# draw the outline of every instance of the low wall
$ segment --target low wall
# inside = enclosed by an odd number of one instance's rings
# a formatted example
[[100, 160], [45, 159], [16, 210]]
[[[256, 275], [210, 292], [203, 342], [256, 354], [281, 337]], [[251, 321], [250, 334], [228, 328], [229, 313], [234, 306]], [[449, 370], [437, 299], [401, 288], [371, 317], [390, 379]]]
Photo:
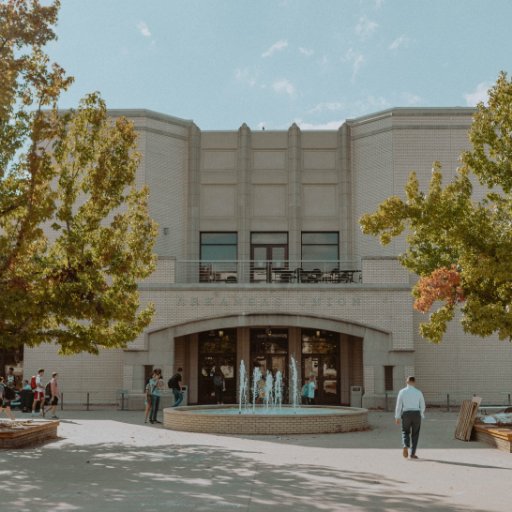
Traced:
[[[198, 414], [197, 411], [206, 409], [213, 410], [231, 408], [227, 406], [190, 406], [164, 409], [164, 427], [180, 431], [209, 433], [226, 434], [294, 434], [335, 433], [364, 430], [368, 429], [368, 410], [360, 408], [308, 406], [304, 406], [303, 409], [332, 409], [332, 413], [314, 414], [298, 413], [292, 414], [226, 414], [218, 413]], [[239, 407], [234, 405], [231, 409]]]

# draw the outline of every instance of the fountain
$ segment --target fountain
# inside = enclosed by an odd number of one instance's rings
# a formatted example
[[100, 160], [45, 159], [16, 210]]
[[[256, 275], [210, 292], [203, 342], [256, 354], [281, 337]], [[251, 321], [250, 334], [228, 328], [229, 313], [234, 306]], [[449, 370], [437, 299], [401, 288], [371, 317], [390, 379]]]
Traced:
[[228, 434], [281, 434], [345, 432], [368, 429], [367, 409], [337, 406], [304, 406], [300, 404], [301, 399], [299, 386], [301, 381], [296, 362], [292, 355], [290, 359], [290, 374], [288, 394], [289, 404], [283, 404], [283, 377], [281, 371], [277, 371], [274, 376], [269, 370], [264, 376], [259, 366], [253, 369], [251, 383], [244, 361], [240, 362], [239, 379], [239, 405], [212, 405], [186, 406], [164, 409], [164, 427], [181, 431]]

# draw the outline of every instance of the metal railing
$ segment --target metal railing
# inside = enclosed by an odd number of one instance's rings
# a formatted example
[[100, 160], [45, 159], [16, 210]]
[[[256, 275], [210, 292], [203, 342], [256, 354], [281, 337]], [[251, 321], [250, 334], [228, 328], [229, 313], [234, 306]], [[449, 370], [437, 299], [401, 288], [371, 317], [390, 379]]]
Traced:
[[176, 262], [176, 283], [225, 283], [229, 284], [242, 283], [312, 284], [316, 283], [339, 284], [359, 283], [363, 280], [360, 268], [360, 263], [353, 261], [310, 261], [284, 260], [280, 261], [258, 260], [250, 260], [186, 261], [182, 260]]

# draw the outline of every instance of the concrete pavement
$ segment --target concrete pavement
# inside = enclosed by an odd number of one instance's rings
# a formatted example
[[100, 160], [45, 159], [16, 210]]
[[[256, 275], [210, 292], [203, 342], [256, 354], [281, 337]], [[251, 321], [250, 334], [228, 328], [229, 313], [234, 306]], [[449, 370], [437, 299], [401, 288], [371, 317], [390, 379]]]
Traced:
[[428, 411], [422, 429], [417, 461], [403, 459], [401, 451], [399, 426], [394, 425], [392, 413], [370, 412], [371, 431], [359, 433], [291, 436], [225, 436], [174, 432], [155, 425], [144, 425], [142, 412], [105, 410], [101, 411], [61, 411], [60, 440], [38, 447], [0, 452], [0, 474], [3, 478], [0, 509], [32, 512], [57, 511], [172, 511], [189, 512], [230, 510], [290, 512], [361, 511], [498, 512], [511, 510], [512, 455], [476, 442], [464, 443], [453, 438], [457, 414]]

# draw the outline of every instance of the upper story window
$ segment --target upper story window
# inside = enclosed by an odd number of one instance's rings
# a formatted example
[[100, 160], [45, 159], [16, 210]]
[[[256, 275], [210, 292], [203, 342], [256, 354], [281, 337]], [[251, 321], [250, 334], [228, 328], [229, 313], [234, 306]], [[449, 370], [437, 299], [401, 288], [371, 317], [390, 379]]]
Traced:
[[339, 236], [338, 232], [302, 232], [301, 251], [302, 263], [303, 269], [308, 269], [316, 267], [319, 268], [329, 266], [329, 262], [333, 262], [337, 267], [337, 262], [339, 258]]
[[204, 232], [200, 234], [200, 257], [201, 261], [200, 270], [200, 282], [219, 281], [234, 282], [238, 281], [237, 272], [237, 233], [229, 232]]
[[229, 232], [221, 232], [217, 233], [211, 232], [203, 232], [201, 235], [200, 257], [201, 261], [237, 260], [237, 233]]

